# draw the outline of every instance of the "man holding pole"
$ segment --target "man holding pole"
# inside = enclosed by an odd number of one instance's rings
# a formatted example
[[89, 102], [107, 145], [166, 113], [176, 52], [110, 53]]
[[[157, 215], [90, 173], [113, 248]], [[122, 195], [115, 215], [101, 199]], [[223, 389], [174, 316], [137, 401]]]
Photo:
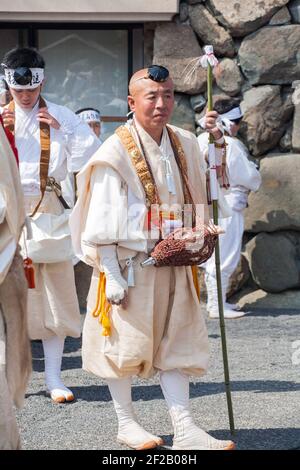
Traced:
[[[160, 66], [153, 65], [134, 74], [130, 81], [128, 102], [134, 114], [133, 118], [104, 143], [78, 176], [78, 199], [71, 218], [71, 230], [76, 254], [94, 266], [94, 270], [88, 300], [88, 309], [83, 332], [83, 369], [107, 380], [118, 419], [118, 441], [138, 450], [152, 448], [163, 443], [162, 439], [141, 427], [133, 410], [131, 395], [131, 381], [134, 374], [146, 379], [158, 371], [161, 386], [171, 417], [174, 430], [173, 450], [195, 449], [230, 450], [235, 447], [232, 441], [217, 440], [196, 425], [189, 409], [189, 376], [203, 376], [208, 366], [208, 336], [196, 289], [196, 279], [190, 266], [139, 267], [147, 258], [157, 240], [149, 237], [148, 226], [149, 217], [159, 207], [154, 223], [164, 235], [183, 225], [182, 221], [186, 207], [199, 207], [204, 222], [208, 221], [208, 213], [205, 174], [199, 168], [200, 152], [196, 137], [189, 132], [167, 124], [172, 112], [174, 103], [174, 88], [168, 70]], [[206, 126], [216, 139], [223, 138], [216, 126], [217, 113], [213, 111], [206, 115]]]
[[[224, 99], [216, 102], [214, 108], [218, 113], [225, 131], [226, 151], [226, 159], [230, 189], [224, 197], [232, 212], [231, 217], [224, 219], [220, 219], [219, 225], [224, 229], [225, 233], [220, 236], [220, 251], [222, 287], [222, 296], [224, 308], [224, 318], [233, 319], [242, 317], [246, 313], [237, 310], [237, 306], [226, 302], [226, 294], [230, 279], [239, 263], [241, 255], [242, 240], [244, 229], [244, 219], [243, 212], [247, 205], [248, 195], [250, 191], [257, 191], [261, 183], [261, 178], [255, 164], [248, 159], [248, 153], [246, 148], [243, 144], [236, 136], [238, 132], [243, 115], [239, 103], [236, 99]], [[205, 278], [207, 290], [207, 308], [210, 318], [219, 318], [215, 260], [214, 256], [209, 259], [205, 265], [205, 269], [206, 273]], [[198, 138], [198, 142], [202, 153], [207, 152], [208, 144], [208, 133], [203, 133]]]

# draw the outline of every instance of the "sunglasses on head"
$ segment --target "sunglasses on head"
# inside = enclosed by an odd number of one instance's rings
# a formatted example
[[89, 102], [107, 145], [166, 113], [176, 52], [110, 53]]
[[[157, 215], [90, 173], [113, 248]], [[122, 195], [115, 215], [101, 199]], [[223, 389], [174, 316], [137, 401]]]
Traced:
[[156, 82], [166, 82], [169, 76], [169, 73], [168, 69], [162, 66], [158, 65], [152, 65], [147, 68], [147, 75], [135, 79], [135, 80], [131, 81], [131, 83], [135, 83], [137, 81], [144, 79], [149, 79]]
[[157, 82], [164, 82], [168, 79], [169, 75], [169, 73], [168, 69], [162, 66], [158, 65], [150, 65], [152, 66], [148, 67], [147, 74], [147, 76], [145, 77]]
[[31, 83], [32, 79], [32, 74], [31, 70], [27, 67], [19, 67], [15, 69], [14, 74], [14, 79], [17, 84], [22, 85], [27, 85]]

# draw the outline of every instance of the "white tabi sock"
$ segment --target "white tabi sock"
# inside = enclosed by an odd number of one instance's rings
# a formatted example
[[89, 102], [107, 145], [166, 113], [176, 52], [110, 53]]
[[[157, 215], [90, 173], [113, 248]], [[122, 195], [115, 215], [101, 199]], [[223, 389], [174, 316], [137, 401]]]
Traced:
[[58, 402], [70, 401], [74, 400], [74, 396], [71, 390], [65, 387], [61, 379], [61, 367], [64, 344], [65, 338], [59, 338], [58, 336], [54, 336], [50, 338], [42, 341], [43, 345], [45, 362], [45, 375], [47, 390], [50, 394], [53, 401]]
[[131, 448], [138, 450], [150, 449], [163, 444], [163, 440], [161, 438], [150, 433], [145, 430], [138, 424], [136, 416], [133, 409], [131, 393], [131, 377], [118, 379], [107, 379], [109, 389], [117, 415], [118, 421], [118, 433], [117, 440], [121, 443], [125, 444]]
[[229, 450], [234, 448], [234, 443], [230, 441], [217, 440], [200, 428], [195, 424], [189, 410], [189, 377], [178, 370], [178, 369], [160, 372], [160, 382], [162, 390], [168, 406], [171, 417], [174, 430], [173, 446], [172, 450]]
[[[210, 275], [206, 272], [205, 279], [207, 290], [207, 310], [210, 318], [219, 318], [218, 294], [217, 287], [217, 282], [215, 277]], [[231, 319], [239, 318], [245, 315], [245, 312], [237, 311], [238, 310], [237, 306], [232, 306], [226, 302], [226, 294], [227, 288], [229, 281], [228, 277], [223, 274], [222, 277], [222, 294], [223, 306], [224, 318]]]

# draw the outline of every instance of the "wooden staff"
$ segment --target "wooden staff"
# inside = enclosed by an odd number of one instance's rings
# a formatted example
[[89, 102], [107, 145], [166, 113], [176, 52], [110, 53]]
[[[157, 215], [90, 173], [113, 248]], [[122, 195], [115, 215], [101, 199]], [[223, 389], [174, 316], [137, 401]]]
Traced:
[[[226, 394], [227, 400], [229, 420], [231, 434], [234, 435], [235, 430], [234, 426], [234, 422], [232, 402], [227, 349], [225, 327], [223, 302], [222, 293], [222, 287], [220, 263], [220, 252], [219, 237], [218, 237], [215, 249], [215, 256], [216, 274], [218, 298], [219, 317], [220, 325], [224, 373]], [[216, 161], [214, 139], [213, 134], [209, 134], [209, 148], [208, 153], [209, 161], [210, 183], [210, 187], [213, 210], [213, 220], [215, 225], [218, 225], [218, 185], [216, 169]], [[213, 110], [212, 88], [213, 84], [213, 68], [218, 62], [214, 55], [213, 46], [204, 46], [205, 55], [201, 58], [201, 65], [205, 68], [207, 68], [207, 78], [208, 112]]]

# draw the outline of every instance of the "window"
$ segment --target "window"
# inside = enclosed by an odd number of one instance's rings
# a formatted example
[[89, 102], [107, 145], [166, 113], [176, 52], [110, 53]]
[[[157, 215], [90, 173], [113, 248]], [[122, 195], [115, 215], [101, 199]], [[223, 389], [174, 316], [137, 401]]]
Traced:
[[14, 29], [0, 29], [0, 64], [6, 52], [15, 47], [19, 45], [19, 39], [18, 30]]
[[46, 80], [43, 95], [49, 100], [66, 106], [75, 111], [81, 108], [92, 106], [99, 109], [104, 118], [119, 117], [125, 117], [128, 111], [127, 102], [128, 74], [128, 56], [127, 31], [117, 30], [84, 31], [72, 30], [65, 31], [61, 30], [40, 30], [38, 36], [39, 49], [46, 62]]
[[36, 24], [32, 26], [20, 25], [22, 29], [0, 29], [1, 49], [2, 57], [6, 51], [19, 44], [37, 47], [46, 61], [45, 80], [43, 96], [50, 101], [67, 106], [74, 112], [80, 108], [91, 106], [100, 109], [103, 123], [101, 137], [105, 139], [125, 120], [128, 109], [127, 103], [128, 83], [129, 76], [136, 70], [143, 67], [143, 30], [141, 25], [94, 25], [84, 27], [82, 24]]

